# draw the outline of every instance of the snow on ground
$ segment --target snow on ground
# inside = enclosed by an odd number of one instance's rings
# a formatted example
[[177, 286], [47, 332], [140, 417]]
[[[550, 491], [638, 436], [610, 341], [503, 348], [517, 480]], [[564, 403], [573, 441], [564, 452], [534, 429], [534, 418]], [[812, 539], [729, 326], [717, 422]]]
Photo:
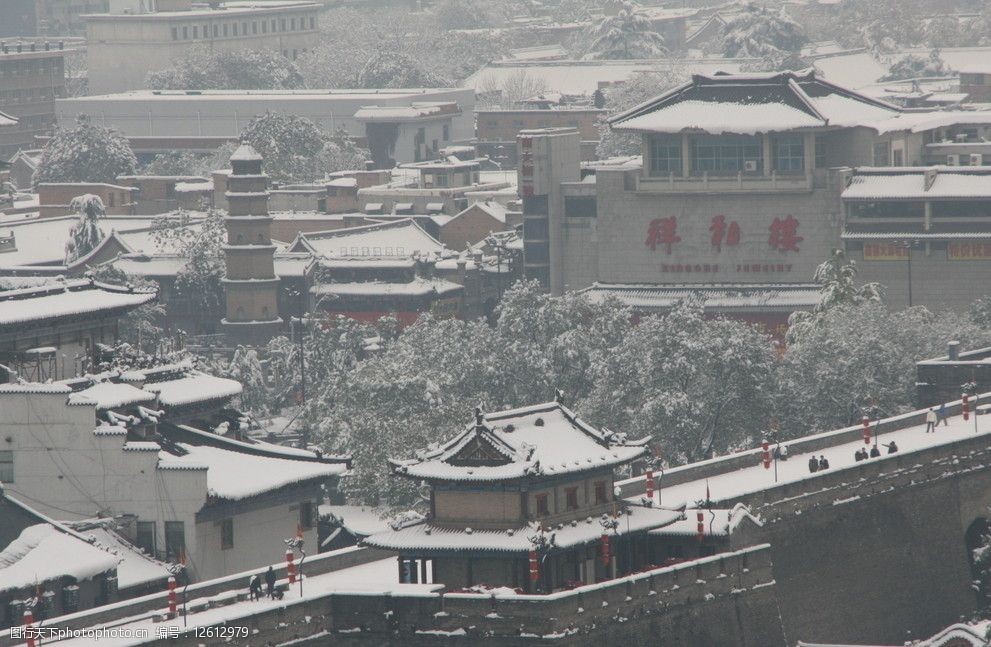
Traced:
[[[300, 597], [298, 583], [289, 587], [283, 600], [244, 601], [188, 615], [188, 628], [221, 625], [226, 622], [232, 627], [248, 625], [237, 620], [266, 610], [288, 606], [303, 600], [315, 598], [333, 592], [373, 594], [391, 592], [395, 594], [422, 594], [441, 589], [443, 585], [425, 584], [399, 584], [397, 558], [390, 558], [306, 578], [303, 585], [303, 597]], [[152, 620], [152, 614], [143, 614], [127, 621], [114, 620], [112, 626], [137, 632], [141, 630], [147, 631], [147, 638], [73, 638], [57, 642], [62, 647], [79, 647], [92, 645], [102, 647], [125, 647], [144, 643], [154, 639], [159, 628], [176, 627], [181, 633], [184, 629], [182, 616], [170, 621], [157, 623]], [[192, 605], [209, 598], [189, 599], [188, 604]], [[248, 583], [246, 577], [241, 590], [246, 591]], [[179, 592], [180, 608], [182, 603], [182, 588]], [[163, 609], [155, 613], [165, 613]]]
[[[710, 490], [712, 499], [716, 501], [759, 491], [776, 485], [774, 466], [766, 470], [759, 461], [760, 449], [754, 449], [754, 466], [664, 488], [663, 478], [660, 479], [660, 487], [653, 497], [668, 507], [684, 502], [690, 505], [706, 499], [706, 487]], [[925, 424], [879, 434], [881, 457], [867, 459], [870, 463], [888, 457], [886, 445], [894, 440], [901, 454], [961, 440], [975, 435], [974, 417], [965, 422], [961, 415], [948, 418], [949, 426], [938, 425], [936, 433], [925, 434]], [[778, 484], [796, 482], [811, 478], [808, 462], [811, 455], [825, 456], [830, 465], [829, 472], [858, 465], [853, 455], [858, 449], [870, 447], [859, 440], [805, 454], [794, 453], [785, 461], [777, 461]], [[991, 434], [991, 420], [986, 416], [979, 416], [977, 425], [980, 435]], [[643, 496], [637, 496], [630, 499], [637, 502]]]

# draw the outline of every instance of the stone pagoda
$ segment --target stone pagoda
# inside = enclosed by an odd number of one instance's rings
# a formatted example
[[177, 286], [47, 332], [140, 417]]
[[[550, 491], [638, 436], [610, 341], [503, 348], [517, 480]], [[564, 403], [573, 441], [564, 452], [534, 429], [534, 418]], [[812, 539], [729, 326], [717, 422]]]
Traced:
[[279, 281], [274, 272], [274, 246], [271, 240], [271, 219], [268, 209], [268, 178], [262, 171], [262, 157], [248, 144], [243, 142], [230, 158], [232, 171], [227, 186], [228, 215], [225, 219], [228, 243], [224, 246], [226, 271], [224, 282], [226, 297], [226, 315], [222, 322], [223, 330], [229, 343], [259, 345], [264, 344], [279, 331], [283, 323], [278, 310]]

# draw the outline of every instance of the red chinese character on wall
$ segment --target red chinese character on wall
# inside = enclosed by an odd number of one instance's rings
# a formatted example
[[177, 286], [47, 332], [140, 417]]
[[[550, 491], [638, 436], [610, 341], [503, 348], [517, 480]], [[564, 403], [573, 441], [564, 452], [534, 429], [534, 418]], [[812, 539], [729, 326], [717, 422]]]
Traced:
[[652, 220], [649, 225], [646, 241], [646, 245], [654, 252], [658, 245], [665, 245], [667, 254], [672, 254], [672, 245], [681, 241], [681, 238], [676, 234], [677, 226], [676, 216], [672, 216], [667, 218], [657, 218]]
[[720, 252], [724, 241], [727, 246], [736, 246], [740, 240], [740, 228], [736, 221], [727, 223], [725, 215], [718, 215], [713, 218], [709, 229], [711, 236], [711, 245], [717, 249]]
[[803, 242], [804, 238], [797, 235], [797, 230], [799, 225], [799, 221], [790, 215], [783, 219], [776, 217], [770, 227], [770, 235], [768, 242], [771, 248], [783, 252], [790, 251], [799, 252], [798, 243]]

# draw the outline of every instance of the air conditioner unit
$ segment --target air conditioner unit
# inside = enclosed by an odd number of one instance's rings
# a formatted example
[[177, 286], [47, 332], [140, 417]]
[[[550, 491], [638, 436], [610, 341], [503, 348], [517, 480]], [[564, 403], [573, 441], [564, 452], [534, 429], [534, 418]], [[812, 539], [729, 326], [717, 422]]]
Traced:
[[757, 160], [744, 160], [744, 172], [756, 172], [758, 169], [758, 164]]
[[946, 166], [959, 166], [960, 156], [955, 154], [951, 154], [946, 156]]
[[969, 166], [981, 166], [983, 163], [983, 155], [980, 153], [971, 153], [969, 156]]

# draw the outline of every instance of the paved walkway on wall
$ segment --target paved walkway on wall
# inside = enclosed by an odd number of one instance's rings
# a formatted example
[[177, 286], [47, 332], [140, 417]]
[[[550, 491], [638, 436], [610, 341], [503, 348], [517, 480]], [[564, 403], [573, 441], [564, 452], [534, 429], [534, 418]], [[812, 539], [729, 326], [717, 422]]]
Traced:
[[[684, 502], [690, 507], [706, 499], [707, 487], [712, 501], [721, 501], [760, 491], [777, 485], [802, 481], [817, 476], [809, 471], [809, 457], [825, 456], [830, 466], [828, 471], [832, 472], [857, 465], [854, 455], [859, 449], [866, 448], [870, 451], [874, 441], [872, 436], [871, 445], [866, 445], [862, 439], [804, 454], [798, 453], [790, 455], [787, 460], [772, 461], [770, 469], [763, 468], [761, 449], [747, 450], [754, 455], [753, 466], [676, 485], [665, 487], [660, 472], [655, 472], [655, 480], [661, 488], [654, 493], [654, 501], [670, 507]], [[959, 415], [948, 417], [948, 427], [940, 423], [934, 433], [925, 433], [926, 425], [922, 424], [879, 434], [880, 457], [868, 458], [866, 462], [883, 461], [888, 455], [885, 445], [894, 441], [900, 454], [926, 449], [977, 435], [991, 435], [991, 415], [978, 415], [976, 428], [973, 412], [967, 422]], [[629, 501], [640, 501], [643, 495], [629, 497]]]
[[[155, 622], [149, 613], [134, 618], [117, 620], [107, 625], [90, 627], [86, 631], [130, 632], [131, 637], [93, 636], [63, 639], [57, 642], [51, 639], [43, 639], [42, 644], [57, 644], [61, 647], [128, 647], [154, 641], [158, 638], [178, 635], [192, 627], [213, 627], [227, 623], [228, 627], [238, 628], [238, 618], [246, 618], [261, 611], [287, 606], [304, 599], [316, 598], [332, 592], [370, 594], [392, 592], [398, 595], [424, 593], [442, 589], [443, 585], [427, 584], [398, 584], [398, 559], [390, 558], [306, 578], [303, 584], [303, 597], [299, 596], [299, 582], [287, 588], [284, 599], [234, 602], [188, 615], [188, 627], [184, 627], [182, 616], [163, 622]], [[246, 579], [241, 586], [226, 593], [208, 598], [190, 599], [186, 605], [192, 610], [207, 600], [221, 600], [232, 597], [239, 591], [247, 591], [248, 583]], [[251, 637], [233, 633], [235, 643]], [[182, 608], [182, 589], [178, 588], [180, 609]], [[167, 609], [161, 609], [154, 614], [164, 614]]]

